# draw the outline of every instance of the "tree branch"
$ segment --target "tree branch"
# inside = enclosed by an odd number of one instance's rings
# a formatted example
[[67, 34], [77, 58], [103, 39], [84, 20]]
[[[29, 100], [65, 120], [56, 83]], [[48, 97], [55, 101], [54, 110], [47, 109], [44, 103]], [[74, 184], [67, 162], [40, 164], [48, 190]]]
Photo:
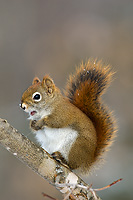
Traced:
[[78, 199], [76, 198], [82, 199], [100, 199], [100, 198], [96, 196], [95, 192], [91, 189], [89, 187], [83, 180], [72, 172], [70, 170], [68, 167], [57, 162], [44, 150], [40, 147], [39, 147], [31, 141], [28, 138], [21, 134], [14, 128], [5, 120], [4, 119], [0, 119], [0, 144], [4, 147], [16, 157], [38, 174], [45, 179], [51, 184], [55, 186], [59, 191], [65, 195], [65, 199]]

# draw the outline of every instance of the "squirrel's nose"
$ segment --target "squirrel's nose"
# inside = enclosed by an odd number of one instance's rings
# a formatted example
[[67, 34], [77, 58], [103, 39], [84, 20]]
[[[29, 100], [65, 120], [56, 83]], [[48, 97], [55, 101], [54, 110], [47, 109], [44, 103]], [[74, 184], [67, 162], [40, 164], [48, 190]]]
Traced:
[[22, 108], [24, 111], [26, 109], [26, 105], [24, 103], [20, 103], [22, 104], [19, 104], [20, 108]]

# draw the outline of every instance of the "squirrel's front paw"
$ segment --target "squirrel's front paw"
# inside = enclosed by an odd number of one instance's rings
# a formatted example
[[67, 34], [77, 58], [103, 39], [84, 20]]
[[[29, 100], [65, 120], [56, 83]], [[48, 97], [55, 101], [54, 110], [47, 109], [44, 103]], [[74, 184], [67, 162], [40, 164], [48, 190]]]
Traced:
[[42, 124], [40, 120], [38, 121], [34, 120], [32, 121], [31, 122], [31, 128], [35, 130], [39, 130], [42, 129]]

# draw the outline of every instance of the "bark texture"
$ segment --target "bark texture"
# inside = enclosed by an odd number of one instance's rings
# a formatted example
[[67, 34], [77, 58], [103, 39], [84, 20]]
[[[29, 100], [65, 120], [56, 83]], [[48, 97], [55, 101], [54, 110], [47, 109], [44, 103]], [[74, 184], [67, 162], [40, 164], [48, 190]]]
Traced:
[[10, 152], [17, 158], [32, 169], [34, 171], [49, 182], [51, 184], [55, 186], [60, 192], [64, 194], [65, 199], [92, 199], [90, 200], [96, 199], [100, 199], [90, 187], [79, 177], [72, 172], [70, 170], [68, 167], [57, 162], [43, 149], [35, 144], [22, 134], [20, 133], [14, 128], [5, 120], [4, 119], [0, 119], [0, 144], [4, 147]]

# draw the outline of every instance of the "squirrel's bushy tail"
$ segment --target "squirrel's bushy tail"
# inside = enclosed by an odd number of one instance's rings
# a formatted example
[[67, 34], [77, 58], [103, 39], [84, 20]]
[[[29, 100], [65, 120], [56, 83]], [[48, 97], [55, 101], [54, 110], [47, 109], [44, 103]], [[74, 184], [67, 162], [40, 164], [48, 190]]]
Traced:
[[96, 129], [97, 137], [97, 147], [95, 153], [95, 160], [97, 160], [97, 158], [102, 156], [103, 152], [107, 151], [109, 146], [111, 145], [116, 132], [115, 123], [111, 113], [107, 107], [103, 104], [101, 100], [101, 96], [109, 85], [111, 81], [111, 79], [113, 72], [112, 73], [109, 66], [104, 66], [101, 61], [93, 60], [88, 60], [88, 62], [84, 64], [82, 63], [79, 69], [77, 69], [76, 74], [70, 77], [67, 84], [65, 94], [69, 101], [76, 106], [86, 114], [92, 121]]

